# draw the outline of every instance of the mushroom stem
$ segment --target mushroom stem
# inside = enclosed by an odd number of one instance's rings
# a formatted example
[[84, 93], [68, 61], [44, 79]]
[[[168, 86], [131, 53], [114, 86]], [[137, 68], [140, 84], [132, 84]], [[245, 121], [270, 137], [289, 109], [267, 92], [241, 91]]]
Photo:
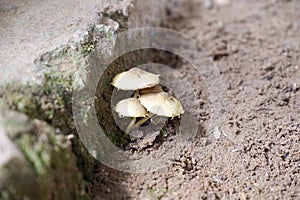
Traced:
[[136, 117], [133, 117], [131, 121], [127, 127], [125, 133], [128, 134], [129, 134], [130, 130], [132, 129], [135, 124], [136, 121]]
[[136, 123], [132, 128], [133, 129], [138, 127], [144, 123], [154, 115], [153, 113], [149, 113], [149, 115], [145, 117]]
[[139, 96], [139, 91], [137, 89], [134, 93], [134, 98], [138, 98]]

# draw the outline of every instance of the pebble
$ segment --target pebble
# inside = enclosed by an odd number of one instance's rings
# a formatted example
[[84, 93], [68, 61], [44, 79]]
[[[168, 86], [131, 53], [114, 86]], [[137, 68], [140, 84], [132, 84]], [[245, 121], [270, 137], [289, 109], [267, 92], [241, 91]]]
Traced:
[[298, 83], [293, 83], [292, 89], [294, 93], [295, 92], [296, 92], [299, 87], [297, 84]]
[[215, 138], [218, 139], [221, 137], [221, 132], [217, 126], [216, 128], [215, 128], [213, 133]]
[[213, 6], [212, 0], [204, 0], [204, 7], [208, 9], [211, 9]]

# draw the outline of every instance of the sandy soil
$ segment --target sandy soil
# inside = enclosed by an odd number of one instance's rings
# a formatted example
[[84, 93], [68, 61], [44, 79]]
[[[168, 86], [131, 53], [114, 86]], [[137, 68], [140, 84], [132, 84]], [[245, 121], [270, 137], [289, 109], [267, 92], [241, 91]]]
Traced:
[[[95, 186], [96, 199], [243, 199], [299, 199], [300, 187], [300, 121], [300, 51], [300, 4], [296, 1], [281, 0], [253, 1], [234, 1], [229, 5], [215, 6], [211, 9], [204, 8], [196, 3], [185, 8], [181, 16], [172, 16], [172, 10], [168, 10], [171, 19], [163, 26], [176, 29], [199, 41], [212, 56], [221, 73], [226, 88], [226, 118], [221, 137], [214, 145], [211, 151], [207, 152], [203, 158], [197, 155], [203, 149], [197, 140], [181, 155], [179, 159], [166, 168], [148, 174], [130, 174], [118, 172], [101, 165], [95, 167], [95, 176], [99, 181], [99, 185]], [[189, 69], [184, 65], [177, 70], [184, 72]], [[204, 123], [208, 119], [204, 117], [200, 119]]]

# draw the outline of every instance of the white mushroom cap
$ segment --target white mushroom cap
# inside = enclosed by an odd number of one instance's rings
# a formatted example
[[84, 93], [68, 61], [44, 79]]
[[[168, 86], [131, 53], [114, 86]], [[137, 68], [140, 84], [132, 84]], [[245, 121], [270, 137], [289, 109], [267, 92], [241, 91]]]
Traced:
[[182, 106], [180, 102], [175, 98], [171, 96], [169, 96], [169, 94], [165, 92], [158, 92], [160, 93], [155, 93], [145, 94], [140, 96], [140, 101], [143, 106], [150, 112], [160, 116], [171, 117], [179, 116], [180, 114], [184, 113], [183, 107]]
[[128, 98], [130, 99], [125, 99], [118, 102], [114, 109], [119, 115], [119, 116], [134, 117], [145, 117], [148, 113], [144, 107], [143, 107], [138, 99], [134, 98]]
[[115, 76], [111, 84], [119, 89], [126, 90], [138, 90], [140, 89], [152, 87], [158, 84], [159, 84], [159, 75], [154, 74], [150, 73], [138, 68], [133, 68], [128, 71], [124, 72], [123, 72]]

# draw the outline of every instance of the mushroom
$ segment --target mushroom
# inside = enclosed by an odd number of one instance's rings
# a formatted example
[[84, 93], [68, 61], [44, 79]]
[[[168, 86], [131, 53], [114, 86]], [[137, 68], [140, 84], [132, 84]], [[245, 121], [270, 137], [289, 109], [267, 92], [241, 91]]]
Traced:
[[179, 116], [184, 113], [184, 111], [181, 104], [179, 100], [172, 96], [169, 96], [169, 94], [165, 92], [159, 92], [157, 93], [149, 93], [141, 95], [139, 99], [142, 105], [146, 108], [149, 113], [148, 115], [134, 125], [132, 128], [133, 129], [141, 125], [149, 119], [155, 114], [159, 116], [170, 117], [175, 118], [173, 117]]
[[180, 114], [184, 113], [183, 107], [182, 106], [179, 100], [165, 92], [161, 92], [157, 93], [153, 93], [145, 94], [141, 95], [139, 99], [141, 103], [147, 110], [148, 111], [152, 113], [160, 116], [171, 117], [173, 118], [177, 116], [180, 116]]
[[114, 109], [119, 115], [121, 117], [132, 117], [132, 119], [128, 126], [127, 127], [125, 133], [127, 133], [128, 134], [135, 124], [136, 120], [136, 117], [145, 117], [149, 114], [148, 113], [145, 108], [141, 105], [140, 101], [136, 98], [130, 98], [128, 99], [124, 99], [117, 103]]
[[[172, 117], [172, 119], [177, 116], [185, 112], [184, 111], [181, 104], [179, 100], [165, 92], [159, 84], [159, 75], [153, 74], [145, 71], [138, 68], [133, 68], [129, 70], [121, 73], [117, 75], [113, 78], [112, 85], [119, 89], [126, 90], [134, 90], [134, 97], [127, 99], [119, 101], [115, 107], [115, 111], [119, 113], [119, 116], [133, 117], [125, 132], [125, 133], [129, 134], [130, 130], [135, 128], [141, 125], [149, 119], [155, 114], [161, 116], [168, 117]], [[143, 117], [143, 118], [136, 123], [136, 117]]]
[[[133, 99], [135, 99], [138, 101], [137, 99], [139, 95], [139, 90], [143, 89], [154, 88], [159, 84], [159, 75], [153, 74], [151, 73], [138, 68], [132, 68], [129, 70], [118, 74], [113, 78], [112, 85], [119, 89], [126, 90], [135, 90]], [[136, 117], [142, 117], [138, 116], [134, 117], [129, 115], [127, 116], [133, 117], [132, 120], [128, 126], [125, 133], [129, 133], [136, 120]], [[143, 122], [144, 119], [143, 119], [139, 121], [139, 123]], [[146, 117], [151, 117], [152, 115], [148, 116]], [[144, 117], [147, 115], [142, 116]]]
[[112, 85], [118, 88], [118, 89], [127, 90], [141, 90], [139, 89], [149, 88], [159, 84], [159, 75], [154, 74], [150, 73], [138, 68], [133, 68], [129, 70], [121, 73], [117, 75], [113, 78]]

